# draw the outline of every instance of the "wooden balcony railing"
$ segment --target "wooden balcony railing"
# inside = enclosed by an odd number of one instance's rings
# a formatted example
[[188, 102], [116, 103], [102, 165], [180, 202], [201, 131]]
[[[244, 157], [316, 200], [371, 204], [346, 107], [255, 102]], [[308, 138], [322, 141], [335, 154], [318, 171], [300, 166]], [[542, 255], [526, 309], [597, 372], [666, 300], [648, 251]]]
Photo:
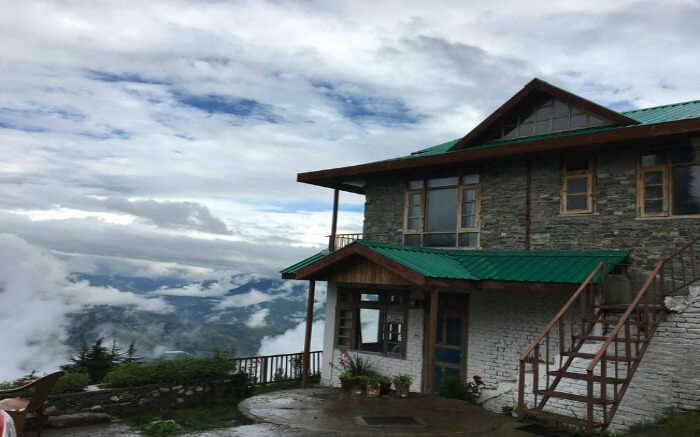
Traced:
[[[297, 380], [301, 380], [302, 376], [303, 352], [299, 353], [276, 355], [234, 358], [232, 359], [237, 365], [237, 370], [248, 374], [254, 382], [255, 385], [263, 385], [278, 382]], [[309, 368], [309, 376], [319, 376], [321, 372], [322, 351], [310, 351]]]
[[329, 250], [334, 251], [339, 250], [357, 240], [362, 239], [362, 233], [354, 233], [350, 234], [336, 234], [334, 238], [332, 235], [327, 236], [329, 239]]

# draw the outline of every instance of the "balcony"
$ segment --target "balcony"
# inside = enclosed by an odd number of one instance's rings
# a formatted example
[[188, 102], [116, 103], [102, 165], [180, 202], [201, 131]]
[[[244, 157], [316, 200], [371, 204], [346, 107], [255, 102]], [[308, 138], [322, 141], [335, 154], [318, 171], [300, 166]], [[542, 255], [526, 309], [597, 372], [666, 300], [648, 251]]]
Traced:
[[362, 233], [354, 233], [350, 234], [338, 234], [326, 236], [329, 240], [329, 251], [332, 252], [339, 250], [357, 240], [362, 239]]

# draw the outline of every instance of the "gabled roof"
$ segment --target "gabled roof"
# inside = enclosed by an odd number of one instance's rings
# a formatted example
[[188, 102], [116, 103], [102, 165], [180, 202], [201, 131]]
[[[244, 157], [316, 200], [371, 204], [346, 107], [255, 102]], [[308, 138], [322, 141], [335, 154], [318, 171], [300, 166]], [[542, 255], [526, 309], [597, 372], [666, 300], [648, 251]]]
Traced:
[[457, 150], [469, 147], [476, 144], [490, 128], [501, 121], [506, 117], [519, 105], [539, 92], [544, 93], [554, 98], [582, 109], [614, 124], [619, 125], [626, 125], [637, 124], [638, 121], [581, 97], [536, 78], [531, 81], [521, 90], [502, 105], [488, 117], [452, 146], [449, 150]]
[[421, 149], [408, 155], [380, 161], [357, 165], [302, 173], [297, 174], [297, 181], [301, 182], [363, 194], [365, 189], [360, 185], [352, 185], [345, 183], [350, 179], [356, 180], [389, 172], [414, 172], [418, 169], [448, 165], [468, 165], [477, 161], [510, 157], [528, 153], [563, 149], [588, 145], [597, 145], [682, 134], [700, 134], [700, 100], [684, 102], [625, 112], [620, 114], [635, 121], [634, 124], [595, 127], [506, 140], [502, 140], [476, 144], [464, 149], [454, 149], [463, 137], [434, 146]]
[[494, 251], [421, 248], [363, 240], [359, 240], [330, 255], [326, 250], [281, 271], [283, 279], [322, 279], [325, 272], [340, 265], [349, 258], [359, 256], [384, 267], [418, 285], [424, 285], [427, 279], [442, 279], [472, 281], [532, 282], [539, 283], [576, 284], [582, 283], [600, 262], [610, 263], [610, 267], [624, 260], [630, 252], [626, 250], [561, 251]]

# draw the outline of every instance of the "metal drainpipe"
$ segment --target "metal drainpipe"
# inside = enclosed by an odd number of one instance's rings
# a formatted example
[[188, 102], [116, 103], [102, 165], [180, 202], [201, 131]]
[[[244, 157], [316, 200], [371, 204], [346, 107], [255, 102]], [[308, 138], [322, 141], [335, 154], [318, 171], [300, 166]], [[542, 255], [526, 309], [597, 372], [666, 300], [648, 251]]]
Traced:
[[532, 169], [532, 160], [528, 160], [526, 167], [526, 188], [525, 211], [525, 250], [531, 250], [531, 211]]
[[329, 252], [334, 252], [336, 244], [337, 222], [338, 211], [339, 195], [339, 189], [335, 187], [334, 191], [334, 195], [332, 215], [332, 219], [331, 234], [329, 238]]

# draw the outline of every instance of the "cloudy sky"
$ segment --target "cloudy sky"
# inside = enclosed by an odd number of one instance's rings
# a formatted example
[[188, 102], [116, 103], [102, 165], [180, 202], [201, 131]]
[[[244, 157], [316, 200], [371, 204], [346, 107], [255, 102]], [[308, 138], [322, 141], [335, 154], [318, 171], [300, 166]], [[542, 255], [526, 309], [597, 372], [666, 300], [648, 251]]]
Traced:
[[[329, 229], [330, 190], [295, 183], [295, 173], [382, 159], [459, 137], [535, 76], [619, 110], [699, 99], [700, 2], [687, 0], [659, 2], [604, 1], [540, 3], [512, 1], [467, 2], [381, 1], [199, 1], [97, 2], [25, 0], [1, 2], [0, 8], [0, 230], [64, 257], [75, 268], [167, 266], [273, 272], [320, 247]], [[352, 232], [361, 230], [362, 196], [343, 194], [339, 231]]]

